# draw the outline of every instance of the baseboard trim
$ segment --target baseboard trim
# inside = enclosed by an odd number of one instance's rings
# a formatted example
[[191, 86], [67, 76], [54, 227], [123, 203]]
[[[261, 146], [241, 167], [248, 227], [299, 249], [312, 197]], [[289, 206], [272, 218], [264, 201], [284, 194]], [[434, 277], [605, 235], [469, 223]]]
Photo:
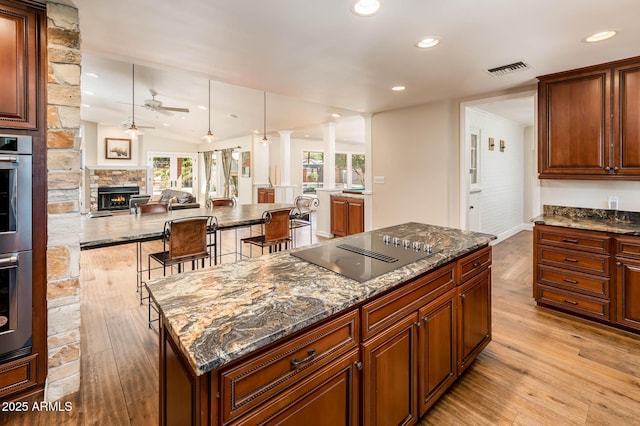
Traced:
[[496, 240], [492, 241], [492, 245], [496, 244], [509, 238], [522, 231], [533, 231], [533, 224], [529, 223], [522, 223], [507, 230], [498, 234]]

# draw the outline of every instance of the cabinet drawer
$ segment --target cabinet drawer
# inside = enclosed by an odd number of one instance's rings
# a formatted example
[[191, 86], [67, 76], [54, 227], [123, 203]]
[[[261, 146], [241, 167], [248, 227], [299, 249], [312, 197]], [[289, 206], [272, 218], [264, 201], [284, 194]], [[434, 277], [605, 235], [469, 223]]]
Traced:
[[358, 311], [354, 310], [310, 331], [279, 345], [273, 349], [257, 355], [232, 368], [222, 370], [220, 374], [222, 409], [222, 415], [224, 423], [228, 422], [275, 396], [282, 391], [310, 374], [344, 352], [357, 347], [359, 336]]
[[539, 244], [544, 244], [576, 250], [582, 250], [596, 253], [607, 254], [609, 251], [610, 241], [610, 237], [603, 234], [599, 234], [594, 232], [584, 232], [562, 228], [538, 225], [536, 228], [536, 242]]
[[640, 259], [640, 238], [626, 237], [619, 237], [615, 239], [616, 251], [617, 255], [631, 258]]
[[460, 284], [490, 266], [492, 261], [491, 250], [490, 246], [477, 251], [461, 259], [457, 263], [457, 284]]
[[407, 314], [455, 286], [454, 277], [454, 264], [452, 263], [436, 271], [417, 278], [398, 289], [367, 304], [362, 307], [362, 338], [366, 339], [378, 332], [384, 330]]
[[5, 364], [0, 367], [0, 397], [25, 389], [36, 384], [37, 353], [36, 354]]
[[609, 298], [609, 292], [610, 280], [609, 278], [583, 274], [576, 272], [572, 272], [547, 266], [537, 265], [537, 282], [541, 284], [551, 285], [551, 286], [563, 288], [570, 291], [574, 291], [598, 297]]
[[277, 425], [325, 425], [329, 426], [346, 425], [357, 425], [359, 414], [359, 374], [355, 366], [359, 361], [359, 350], [353, 350], [334, 361], [268, 402], [259, 408], [233, 422], [232, 426]]
[[545, 304], [561, 308], [570, 311], [595, 318], [606, 320], [610, 320], [610, 302], [605, 299], [601, 299], [573, 292], [563, 290], [543, 285], [538, 285], [538, 293], [537, 297], [538, 303]]
[[569, 270], [609, 276], [609, 256], [563, 249], [552, 247], [538, 246], [538, 258], [540, 263], [552, 266], [569, 269]]

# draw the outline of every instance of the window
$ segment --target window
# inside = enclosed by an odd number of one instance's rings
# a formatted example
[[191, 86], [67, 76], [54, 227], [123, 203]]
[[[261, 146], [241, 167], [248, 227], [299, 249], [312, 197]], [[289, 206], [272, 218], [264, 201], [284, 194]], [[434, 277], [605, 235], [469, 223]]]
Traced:
[[165, 189], [177, 189], [193, 193], [194, 177], [197, 170], [197, 162], [195, 154], [159, 153], [148, 153], [148, 164], [152, 167], [153, 179], [153, 193], [158, 194]]
[[311, 194], [315, 193], [317, 188], [322, 188], [324, 179], [323, 172], [324, 156], [323, 152], [303, 151], [302, 177], [302, 187], [303, 193], [309, 193]]
[[364, 154], [354, 154], [338, 153], [335, 155], [336, 175], [336, 188], [343, 188], [364, 189], [365, 158]]
[[480, 181], [479, 159], [480, 151], [479, 142], [480, 144], [480, 131], [473, 128], [470, 132], [469, 150], [470, 154], [469, 159], [469, 182], [471, 190], [479, 189]]

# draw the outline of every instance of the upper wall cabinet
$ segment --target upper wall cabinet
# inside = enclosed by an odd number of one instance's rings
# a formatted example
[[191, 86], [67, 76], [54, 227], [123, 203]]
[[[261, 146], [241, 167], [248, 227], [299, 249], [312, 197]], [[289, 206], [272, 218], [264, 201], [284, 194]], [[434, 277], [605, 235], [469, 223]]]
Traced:
[[539, 177], [557, 179], [597, 179], [640, 180], [640, 57], [577, 70], [539, 77]]
[[0, 1], [0, 77], [0, 128], [37, 129], [36, 113], [37, 107], [37, 66], [38, 62], [37, 39], [37, 28], [38, 16], [34, 13], [8, 5]]

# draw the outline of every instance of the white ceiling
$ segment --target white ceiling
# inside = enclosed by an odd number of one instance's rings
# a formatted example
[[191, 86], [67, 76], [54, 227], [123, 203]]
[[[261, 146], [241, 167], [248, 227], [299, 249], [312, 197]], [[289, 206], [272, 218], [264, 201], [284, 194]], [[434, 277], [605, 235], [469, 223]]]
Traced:
[[[331, 120], [330, 112], [342, 112], [336, 133], [339, 140], [363, 141], [360, 113], [373, 113], [443, 99], [468, 97], [533, 84], [536, 76], [638, 55], [640, 0], [483, 0], [383, 0], [379, 14], [370, 18], [357, 17], [350, 12], [350, 0], [303, 1], [299, 0], [193, 0], [178, 2], [171, 0], [67, 0], [79, 8], [82, 37], [83, 71], [101, 75], [97, 80], [83, 75], [83, 90], [91, 90], [95, 95], [83, 95], [83, 118], [91, 121], [119, 123], [131, 115], [130, 107], [116, 102], [131, 102], [131, 62], [136, 64], [136, 104], [150, 98], [149, 87], [159, 91], [157, 98], [167, 106], [190, 107], [189, 118], [179, 119], [180, 113], [166, 119], [136, 108], [136, 124], [154, 124], [158, 131], [193, 142], [207, 130], [207, 112], [196, 107], [207, 103], [207, 80], [212, 78], [212, 131], [222, 139], [262, 129], [262, 92], [267, 90], [267, 131], [294, 129], [294, 137], [321, 137], [321, 124]], [[500, 77], [492, 77], [484, 70], [518, 61], [524, 61], [533, 68]], [[620, 33], [612, 39], [592, 45], [582, 41], [587, 35], [607, 29], [616, 29]], [[442, 39], [440, 45], [430, 50], [418, 50], [413, 44], [428, 35]], [[390, 87], [401, 83], [408, 88], [403, 92], [391, 92]]]

